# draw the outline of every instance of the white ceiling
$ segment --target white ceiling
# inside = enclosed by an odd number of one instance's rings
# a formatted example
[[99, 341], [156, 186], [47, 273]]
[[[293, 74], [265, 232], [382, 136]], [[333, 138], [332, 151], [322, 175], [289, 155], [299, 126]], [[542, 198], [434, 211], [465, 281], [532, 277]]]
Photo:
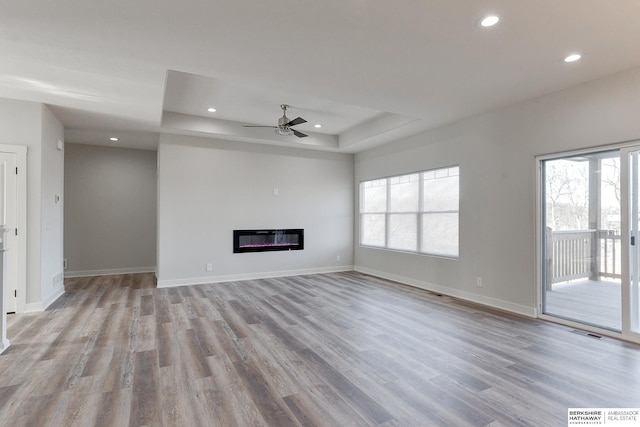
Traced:
[[[160, 132], [205, 135], [245, 141], [352, 152], [624, 70], [640, 66], [640, 2], [636, 0], [538, 0], [529, 2], [508, 0], [443, 0], [392, 2], [385, 0], [273, 0], [266, 2], [243, 0], [138, 0], [129, 2], [66, 0], [33, 3], [22, 0], [5, 0], [0, 11], [0, 96], [47, 103], [66, 127], [66, 142], [108, 144], [108, 135], [118, 135], [120, 147], [154, 148]], [[276, 136], [270, 129], [241, 127], [246, 124], [273, 125], [281, 115], [281, 103], [291, 104], [289, 118], [304, 117], [309, 123], [296, 128], [311, 135], [303, 139]], [[476, 22], [487, 13], [497, 13], [502, 19], [497, 26], [482, 30]], [[574, 51], [583, 53], [583, 60], [566, 65], [561, 58]], [[205, 111], [210, 104], [218, 110], [214, 115]], [[311, 126], [318, 122], [324, 126], [318, 130]]]

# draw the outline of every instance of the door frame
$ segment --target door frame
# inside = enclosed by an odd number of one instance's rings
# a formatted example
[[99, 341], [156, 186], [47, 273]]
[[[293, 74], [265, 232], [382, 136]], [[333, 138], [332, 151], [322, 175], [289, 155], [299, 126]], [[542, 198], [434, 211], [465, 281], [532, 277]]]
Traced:
[[[622, 276], [621, 284], [622, 300], [622, 331], [618, 332], [549, 315], [543, 314], [543, 294], [545, 274], [544, 243], [543, 235], [544, 219], [544, 188], [542, 166], [543, 161], [567, 157], [582, 155], [603, 151], [620, 150], [621, 162], [621, 215], [621, 230], [622, 238], [629, 238], [628, 189], [628, 183], [623, 187], [623, 179], [628, 180], [628, 176], [623, 176], [629, 168], [622, 168], [623, 152], [633, 151], [633, 147], [640, 149], [640, 140], [637, 139], [614, 144], [597, 146], [583, 149], [566, 151], [536, 156], [536, 225], [536, 257], [536, 310], [537, 318], [570, 327], [604, 336], [620, 339], [640, 344], [640, 334], [629, 331], [629, 324], [624, 322], [628, 320], [628, 306], [625, 310], [624, 304], [629, 302], [629, 245], [623, 245], [621, 262]], [[626, 187], [627, 194], [623, 193]]]
[[[620, 175], [621, 184], [620, 188], [621, 196], [621, 213], [626, 213], [621, 216], [621, 238], [623, 239], [622, 254], [622, 336], [635, 342], [640, 342], [640, 331], [633, 332], [632, 328], [631, 311], [632, 309], [631, 304], [636, 304], [635, 308], [636, 312], [638, 301], [632, 303], [631, 284], [631, 256], [634, 255], [632, 251], [630, 242], [631, 236], [632, 207], [631, 192], [632, 186], [631, 181], [633, 177], [628, 174], [633, 170], [630, 164], [630, 154], [633, 152], [640, 152], [640, 141], [636, 141], [636, 145], [630, 145], [620, 149], [621, 166]], [[636, 184], [638, 181], [638, 173], [640, 173], [640, 162], [635, 171]], [[640, 251], [639, 242], [635, 242], [636, 251]], [[637, 190], [636, 198], [640, 196], [640, 189]]]
[[[18, 169], [18, 173], [16, 177], [16, 191], [17, 211], [16, 224], [18, 232], [15, 247], [11, 249], [17, 251], [17, 259], [18, 269], [16, 277], [17, 281], [16, 286], [17, 295], [16, 306], [16, 313], [23, 313], [26, 308], [27, 274], [27, 150], [27, 146], [0, 144], [0, 152], [14, 154], [16, 155], [16, 165]], [[5, 292], [3, 287], [2, 292]]]

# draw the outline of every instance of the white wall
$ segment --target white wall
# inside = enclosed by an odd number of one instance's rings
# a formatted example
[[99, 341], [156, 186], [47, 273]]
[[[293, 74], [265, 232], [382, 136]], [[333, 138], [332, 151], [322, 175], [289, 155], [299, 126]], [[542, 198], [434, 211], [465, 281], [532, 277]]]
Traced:
[[[42, 123], [41, 150], [41, 216], [40, 220], [41, 240], [41, 276], [40, 283], [41, 289], [40, 298], [45, 308], [64, 292], [63, 273], [63, 213], [64, 191], [64, 152], [58, 148], [58, 140], [63, 144], [64, 138], [64, 129], [61, 123], [47, 107], [41, 105]], [[55, 195], [59, 196], [59, 201], [56, 200]]]
[[41, 197], [41, 105], [33, 102], [11, 100], [0, 98], [0, 142], [9, 145], [19, 145], [27, 147], [27, 231], [27, 271], [26, 278], [27, 282], [26, 297], [27, 304], [40, 302], [40, 223], [41, 213], [40, 209]]
[[[158, 286], [164, 286], [323, 271], [350, 269], [353, 263], [353, 155], [348, 155], [182, 136], [161, 135], [159, 149], [158, 210]], [[298, 251], [232, 254], [233, 229], [260, 229], [264, 228], [305, 228], [305, 250]], [[206, 271], [206, 263], [213, 263], [213, 271]], [[274, 197], [274, 188], [278, 189], [279, 195]], [[341, 262], [335, 261], [339, 254]]]
[[26, 307], [27, 311], [44, 309], [62, 290], [61, 286], [53, 286], [51, 279], [53, 274], [58, 271], [62, 261], [62, 217], [59, 206], [53, 206], [52, 192], [59, 192], [62, 197], [62, 183], [63, 155], [55, 152], [58, 139], [63, 139], [63, 127], [48, 108], [38, 103], [5, 99], [0, 98], [0, 144], [27, 146], [27, 230], [20, 230], [27, 233], [27, 274]]
[[128, 272], [155, 271], [156, 256], [157, 206], [156, 200], [157, 192], [157, 152], [153, 151], [77, 144], [65, 144], [65, 233], [64, 256], [67, 260], [66, 276], [96, 275]]
[[[534, 316], [536, 301], [535, 213], [536, 207], [536, 155], [545, 154], [640, 139], [640, 68], [596, 81], [501, 110], [479, 116], [358, 154], [355, 160], [355, 191], [360, 181], [385, 176], [458, 164], [460, 168], [460, 258], [456, 260], [372, 249], [360, 247], [356, 238], [355, 261], [357, 269], [456, 296]], [[483, 288], [476, 287], [477, 276], [483, 277]]]

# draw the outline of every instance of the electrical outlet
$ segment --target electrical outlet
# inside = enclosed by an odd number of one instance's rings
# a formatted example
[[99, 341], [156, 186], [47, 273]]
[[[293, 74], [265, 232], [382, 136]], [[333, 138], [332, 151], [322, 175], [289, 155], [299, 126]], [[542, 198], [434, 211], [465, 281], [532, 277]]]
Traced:
[[476, 279], [476, 286], [478, 287], [482, 287], [483, 285], [482, 278], [478, 276]]
[[340, 262], [341, 261], [341, 257], [342, 256], [338, 255], [336, 257], [336, 262]]
[[206, 266], [206, 271], [212, 271], [213, 267], [213, 264], [211, 263], [207, 263]]
[[66, 270], [68, 266], [68, 264], [67, 259], [63, 259], [63, 269]]

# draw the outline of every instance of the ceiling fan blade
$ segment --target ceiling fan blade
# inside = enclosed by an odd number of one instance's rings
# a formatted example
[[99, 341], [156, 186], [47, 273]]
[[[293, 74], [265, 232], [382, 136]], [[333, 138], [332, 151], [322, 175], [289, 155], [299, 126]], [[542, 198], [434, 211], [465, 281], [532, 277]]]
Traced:
[[285, 126], [293, 126], [307, 122], [306, 120], [300, 117], [297, 117], [286, 124]]
[[277, 128], [277, 126], [271, 126], [255, 125], [244, 125], [241, 127], [258, 127], [273, 128]]
[[296, 136], [299, 138], [307, 137], [308, 135], [298, 131], [294, 129], [290, 129], [294, 134]]

